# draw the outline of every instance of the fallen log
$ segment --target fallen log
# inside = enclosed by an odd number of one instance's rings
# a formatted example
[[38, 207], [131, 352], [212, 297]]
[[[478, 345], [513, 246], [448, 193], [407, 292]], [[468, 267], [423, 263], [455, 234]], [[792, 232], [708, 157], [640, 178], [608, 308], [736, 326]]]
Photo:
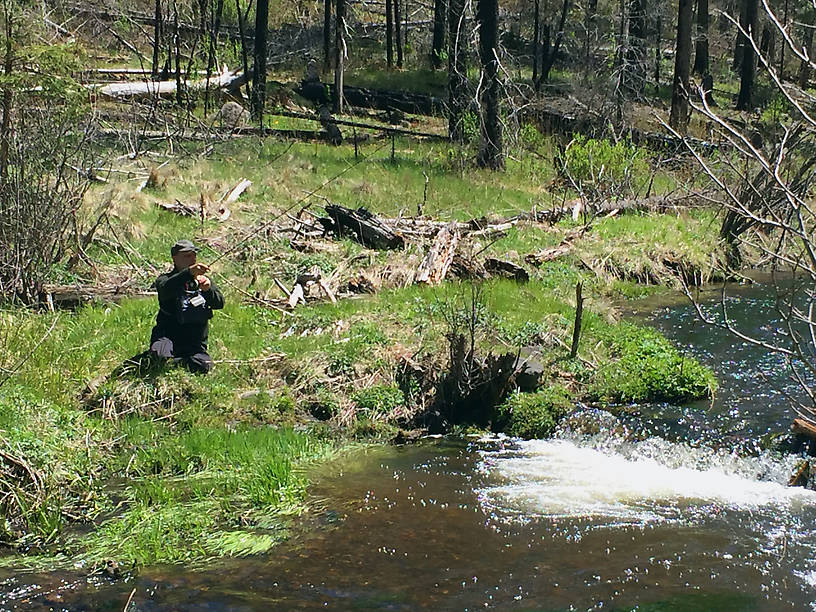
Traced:
[[220, 202], [226, 205], [234, 203], [244, 192], [248, 187], [252, 185], [251, 181], [247, 179], [241, 179], [238, 183], [225, 194], [220, 200]]
[[530, 253], [525, 256], [526, 262], [537, 266], [554, 260], [568, 254], [573, 249], [575, 240], [584, 232], [578, 230], [570, 230], [558, 246], [542, 250], [537, 253]]
[[[422, 138], [441, 140], [448, 140], [448, 135], [413, 130], [391, 126], [386, 126], [358, 121], [354, 121], [332, 118], [332, 122], [337, 125], [378, 131]], [[271, 111], [268, 116], [277, 116], [307, 120], [312, 121], [321, 121], [320, 117], [313, 115], [291, 111]]]
[[791, 430], [795, 433], [800, 434], [811, 439], [816, 439], [816, 425], [802, 418], [795, 418], [791, 426]]
[[157, 295], [155, 291], [150, 291], [126, 285], [113, 285], [105, 286], [80, 284], [68, 285], [46, 284], [42, 287], [41, 296], [41, 301], [55, 307], [70, 308], [91, 302], [112, 302], [116, 303], [125, 298], [136, 297], [151, 297]]
[[324, 228], [338, 236], [349, 235], [362, 244], [377, 249], [402, 249], [406, 245], [403, 236], [396, 232], [381, 219], [367, 210], [363, 207], [353, 210], [336, 204], [328, 204], [325, 208], [328, 218], [324, 217], [319, 218], [319, 221]]
[[454, 222], [439, 231], [430, 249], [418, 267], [415, 277], [415, 282], [436, 285], [443, 281], [451, 265], [459, 239], [459, 235]]
[[[442, 115], [446, 103], [443, 99], [431, 96], [401, 91], [380, 90], [349, 86], [343, 86], [343, 95], [346, 102], [351, 106], [384, 110], [395, 109], [407, 113], [423, 115]], [[335, 88], [333, 84], [327, 84], [320, 88], [310, 86], [310, 82], [304, 82], [294, 90], [299, 95], [316, 104], [326, 103], [326, 87], [330, 100], [335, 98]]]
[[[156, 97], [171, 97], [176, 94], [177, 81], [154, 81], [146, 80], [137, 82], [133, 81], [105, 84], [90, 84], [85, 86], [99, 95], [114, 99], [134, 99]], [[246, 78], [242, 72], [225, 70], [221, 74], [210, 78], [192, 82], [187, 80], [183, 81], [183, 86], [190, 89], [202, 89], [206, 88], [225, 89], [233, 89], [246, 82]]]
[[513, 279], [519, 282], [525, 282], [529, 281], [529, 273], [523, 268], [509, 261], [492, 258], [485, 259], [484, 267], [488, 272]]

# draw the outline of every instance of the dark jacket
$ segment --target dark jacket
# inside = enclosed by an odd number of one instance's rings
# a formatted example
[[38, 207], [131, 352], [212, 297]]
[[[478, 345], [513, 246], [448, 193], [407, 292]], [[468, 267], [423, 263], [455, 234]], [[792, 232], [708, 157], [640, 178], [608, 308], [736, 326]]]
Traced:
[[[210, 289], [202, 292], [188, 268], [180, 270], [175, 269], [161, 275], [153, 282], [158, 294], [159, 310], [151, 336], [151, 344], [159, 338], [166, 337], [173, 341], [176, 355], [191, 354], [207, 351], [208, 329], [208, 321], [212, 316], [212, 310], [224, 308], [224, 297], [212, 281]], [[187, 321], [181, 305], [184, 299], [188, 300], [197, 294], [204, 298], [205, 304], [199, 308], [199, 314], [191, 321]]]

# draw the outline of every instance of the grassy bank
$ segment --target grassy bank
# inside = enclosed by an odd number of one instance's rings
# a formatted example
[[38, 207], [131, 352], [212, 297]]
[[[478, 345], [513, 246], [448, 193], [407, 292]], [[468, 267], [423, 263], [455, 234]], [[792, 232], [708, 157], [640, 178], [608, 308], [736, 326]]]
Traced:
[[[77, 266], [55, 271], [57, 282], [118, 283], [143, 290], [167, 264], [167, 245], [184, 236], [206, 245], [200, 257], [205, 263], [229, 252], [214, 265], [214, 277], [227, 295], [227, 307], [214, 318], [209, 342], [216, 370], [205, 378], [177, 369], [138, 371], [125, 361], [145, 348], [155, 314], [155, 298], [94, 303], [51, 314], [16, 308], [0, 310], [0, 332], [5, 348], [0, 359], [0, 439], [3, 443], [0, 542], [46, 556], [10, 559], [13, 564], [62, 561], [100, 567], [113, 560], [125, 567], [263, 552], [284, 536], [292, 517], [306, 510], [307, 467], [358, 440], [389, 440], [401, 429], [449, 430], [472, 426], [529, 437], [545, 436], [577, 400], [609, 406], [652, 400], [681, 401], [710, 394], [716, 385], [712, 373], [679, 352], [657, 333], [617, 321], [615, 302], [672, 286], [678, 270], [691, 269], [705, 280], [716, 273], [720, 254], [715, 213], [690, 206], [668, 214], [638, 212], [546, 222], [521, 220], [500, 236], [463, 237], [459, 252], [477, 262], [489, 255], [525, 267], [530, 277], [526, 283], [499, 278], [453, 279], [438, 287], [412, 284], [413, 273], [430, 244], [419, 237], [399, 251], [372, 251], [350, 239], [295, 235], [290, 217], [307, 205], [319, 217], [326, 200], [303, 197], [321, 184], [320, 197], [387, 216], [413, 215], [420, 205], [426, 217], [439, 220], [504, 219], [523, 212], [553, 208], [578, 195], [553, 171], [552, 142], [541, 140], [531, 143], [541, 155], [510, 159], [505, 174], [462, 170], [471, 152], [433, 144], [397, 140], [393, 158], [389, 147], [376, 142], [354, 148], [245, 139], [221, 144], [207, 156], [169, 158], [155, 187], [137, 190], [135, 181], [113, 181], [90, 192], [83, 212], [85, 228], [105, 209], [107, 217]], [[454, 383], [450, 340], [461, 334], [480, 362], [531, 354], [540, 372], [536, 393], [518, 394], [512, 376], [488, 405], [472, 394], [447, 404], [443, 391]], [[159, 209], [157, 202], [216, 200], [243, 176], [254, 182], [225, 221], [184, 217]], [[279, 283], [290, 288], [298, 274], [317, 267], [341, 298], [335, 305], [316, 294], [295, 309], [281, 308]], [[583, 330], [575, 359], [568, 356], [576, 310], [575, 284], [584, 285]], [[572, 246], [562, 256], [536, 266], [526, 256], [569, 242]], [[350, 295], [350, 286], [364, 281], [372, 295]], [[682, 170], [661, 180], [667, 189], [682, 178]]]

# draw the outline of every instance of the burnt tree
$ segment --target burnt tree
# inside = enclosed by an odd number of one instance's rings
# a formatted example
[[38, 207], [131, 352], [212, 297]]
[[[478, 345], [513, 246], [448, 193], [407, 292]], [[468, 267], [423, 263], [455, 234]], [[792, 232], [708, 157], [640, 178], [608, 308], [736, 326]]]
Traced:
[[704, 75], [708, 74], [710, 69], [709, 64], [709, 11], [708, 0], [697, 0], [696, 36], [695, 37], [695, 56], [693, 68], [693, 72], [698, 75]]
[[393, 9], [392, 4], [393, 0], [385, 0], [386, 24], [386, 52], [387, 66], [389, 69], [393, 68], [394, 63], [393, 42]]
[[334, 106], [335, 113], [343, 113], [343, 89], [344, 65], [346, 46], [345, 38], [346, 12], [346, 0], [335, 0], [336, 13], [335, 20], [335, 74], [334, 83], [335, 87]]
[[465, 30], [464, 16], [465, 0], [448, 0], [448, 26], [449, 30], [448, 41], [448, 130], [449, 136], [453, 141], [460, 142], [464, 141], [466, 136], [463, 123], [468, 102], [467, 63], [467, 34]]
[[669, 125], [683, 135], [687, 129], [689, 114], [689, 88], [692, 18], [692, 0], [678, 0], [678, 18], [672, 98], [671, 111]]
[[327, 71], [331, 66], [331, 28], [332, 6], [332, 0], [324, 0], [324, 15], [322, 37], [323, 35], [323, 45], [324, 67]]
[[256, 12], [254, 46], [254, 54], [252, 110], [253, 117], [262, 125], [265, 100], [266, 80], [267, 44], [268, 22], [268, 0], [258, 0], [256, 7]]
[[498, 52], [498, 0], [478, 0], [477, 20], [479, 25], [479, 49], [484, 85], [481, 97], [481, 142], [477, 162], [479, 166], [497, 170], [504, 169], [501, 123], [499, 113], [499, 96], [500, 90]]
[[754, 40], [757, 32], [758, 14], [758, 0], [743, 0], [743, 11], [744, 21], [739, 35], [742, 39], [742, 58], [740, 64], [740, 88], [736, 106], [736, 110], [750, 110], [752, 106], [757, 61], [757, 57], [754, 46]]
[[629, 43], [627, 47], [625, 65], [626, 71], [626, 85], [630, 92], [636, 96], [641, 96], [645, 93], [646, 77], [646, 0], [631, 0], [628, 7], [629, 16], [628, 25]]
[[442, 67], [442, 62], [445, 46], [445, 38], [447, 22], [447, 4], [446, 0], [434, 0], [434, 12], [433, 31], [432, 46], [430, 58], [432, 67], [437, 70]]
[[563, 40], [565, 23], [570, 9], [570, 0], [564, 0], [562, 4], [561, 10], [558, 22], [553, 33], [552, 23], [548, 22], [543, 27], [541, 50], [542, 59], [541, 64], [541, 71], [534, 83], [537, 91], [540, 89], [541, 83], [547, 81]]

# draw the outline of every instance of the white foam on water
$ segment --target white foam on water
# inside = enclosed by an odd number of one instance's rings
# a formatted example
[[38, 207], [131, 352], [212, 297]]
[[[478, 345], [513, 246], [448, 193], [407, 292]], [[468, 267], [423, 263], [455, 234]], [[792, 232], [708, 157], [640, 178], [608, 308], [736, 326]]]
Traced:
[[[711, 512], [712, 504], [719, 509], [750, 510], [767, 507], [794, 511], [805, 506], [816, 506], [816, 492], [800, 488], [788, 487], [778, 481], [757, 479], [759, 473], [785, 472], [778, 466], [752, 458], [741, 458], [669, 443], [657, 447], [653, 444], [630, 444], [626, 451], [614, 448], [599, 449], [569, 440], [537, 440], [522, 442], [511, 452], [484, 452], [481, 467], [491, 484], [479, 491], [481, 501], [491, 510], [523, 517], [538, 516], [611, 519], [615, 522], [648, 522], [678, 518], [696, 510]], [[644, 452], [633, 450], [640, 446]]]

